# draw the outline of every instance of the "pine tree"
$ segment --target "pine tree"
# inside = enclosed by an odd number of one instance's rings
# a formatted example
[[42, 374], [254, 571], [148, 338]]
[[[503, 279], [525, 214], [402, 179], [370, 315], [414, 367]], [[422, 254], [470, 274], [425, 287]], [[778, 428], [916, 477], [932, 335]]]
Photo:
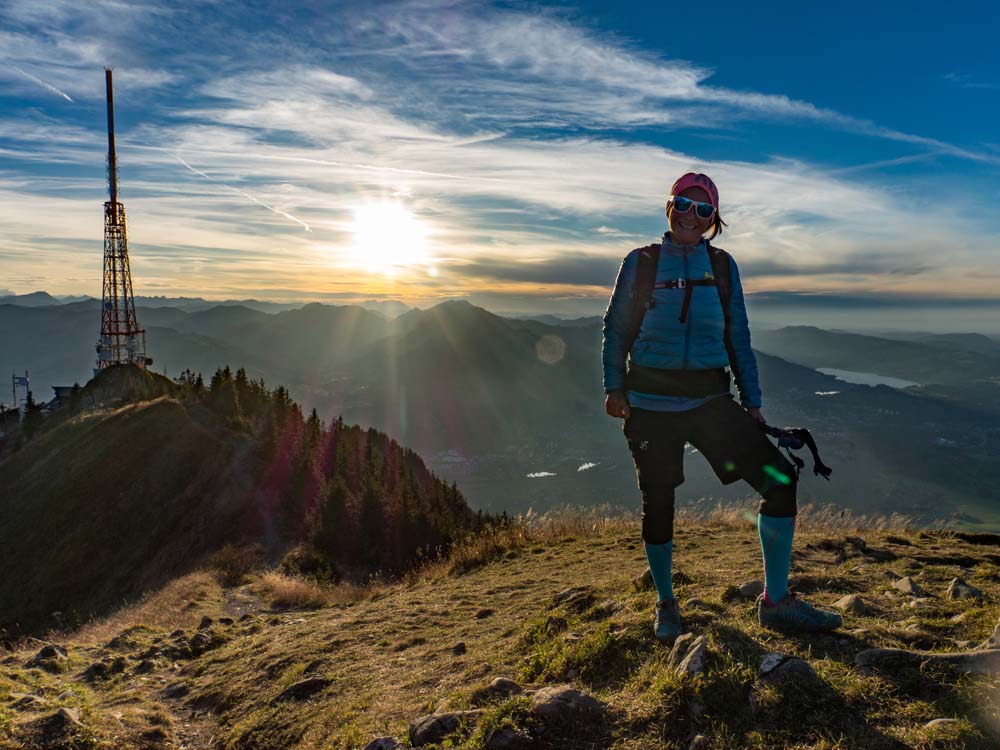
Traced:
[[31, 439], [41, 426], [43, 419], [41, 406], [35, 402], [32, 391], [28, 390], [27, 396], [26, 407], [24, 417], [21, 422], [23, 431], [27, 439]]

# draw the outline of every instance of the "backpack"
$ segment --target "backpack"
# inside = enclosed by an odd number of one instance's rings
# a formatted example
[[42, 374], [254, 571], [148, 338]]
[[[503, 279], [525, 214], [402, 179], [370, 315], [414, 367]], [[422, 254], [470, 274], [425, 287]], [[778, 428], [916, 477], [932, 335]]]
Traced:
[[730, 318], [728, 309], [731, 293], [731, 280], [730, 255], [724, 250], [706, 243], [709, 256], [713, 271], [713, 279], [673, 279], [656, 284], [655, 279], [661, 248], [661, 244], [653, 244], [639, 249], [637, 272], [626, 352], [630, 352], [633, 344], [638, 337], [646, 311], [653, 306], [652, 291], [656, 288], [685, 288], [685, 295], [679, 323], [686, 323], [693, 287], [711, 285], [716, 286], [724, 316], [724, 341], [729, 358], [731, 367], [735, 369], [736, 359], [730, 337]]

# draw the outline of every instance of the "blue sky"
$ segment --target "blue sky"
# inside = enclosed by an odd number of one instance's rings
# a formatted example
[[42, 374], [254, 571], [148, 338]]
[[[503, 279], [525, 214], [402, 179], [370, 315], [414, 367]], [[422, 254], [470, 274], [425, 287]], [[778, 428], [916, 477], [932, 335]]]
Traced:
[[832, 297], [999, 297], [1000, 199], [1000, 66], [994, 37], [1000, 15], [993, 4], [892, 3], [869, 8], [815, 4], [556, 4], [413, 2], [372, 4], [95, 1], [91, 4], [6, 0], [0, 14], [0, 290], [99, 295], [105, 152], [103, 66], [115, 68], [120, 170], [137, 294], [331, 301], [389, 296], [420, 304], [459, 295], [502, 310], [600, 311], [624, 252], [657, 239], [665, 228], [662, 207], [672, 179], [688, 169], [706, 171], [718, 181], [728, 229], [720, 241], [738, 260], [748, 293], [828, 299]]

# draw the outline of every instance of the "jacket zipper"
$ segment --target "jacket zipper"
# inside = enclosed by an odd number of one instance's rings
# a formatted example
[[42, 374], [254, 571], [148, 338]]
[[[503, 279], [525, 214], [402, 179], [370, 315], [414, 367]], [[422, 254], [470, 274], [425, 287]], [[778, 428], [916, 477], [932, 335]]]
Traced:
[[[684, 343], [684, 348], [682, 364], [682, 369], [687, 369], [691, 319], [691, 311], [689, 308], [685, 324]], [[684, 278], [687, 279], [688, 275], [688, 253], [682, 250], [683, 260]]]

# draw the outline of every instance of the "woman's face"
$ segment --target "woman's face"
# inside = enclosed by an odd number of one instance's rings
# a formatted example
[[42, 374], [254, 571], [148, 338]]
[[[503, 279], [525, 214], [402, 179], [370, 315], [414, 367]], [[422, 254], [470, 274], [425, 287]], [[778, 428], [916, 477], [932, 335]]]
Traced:
[[[710, 220], [699, 217], [693, 207], [687, 212], [682, 214], [672, 209], [672, 200], [667, 203], [667, 214], [671, 238], [676, 244], [685, 245], [691, 245], [696, 244], [711, 226], [714, 216]], [[711, 203], [710, 197], [704, 189], [699, 187], [689, 187], [679, 194], [694, 201]]]

